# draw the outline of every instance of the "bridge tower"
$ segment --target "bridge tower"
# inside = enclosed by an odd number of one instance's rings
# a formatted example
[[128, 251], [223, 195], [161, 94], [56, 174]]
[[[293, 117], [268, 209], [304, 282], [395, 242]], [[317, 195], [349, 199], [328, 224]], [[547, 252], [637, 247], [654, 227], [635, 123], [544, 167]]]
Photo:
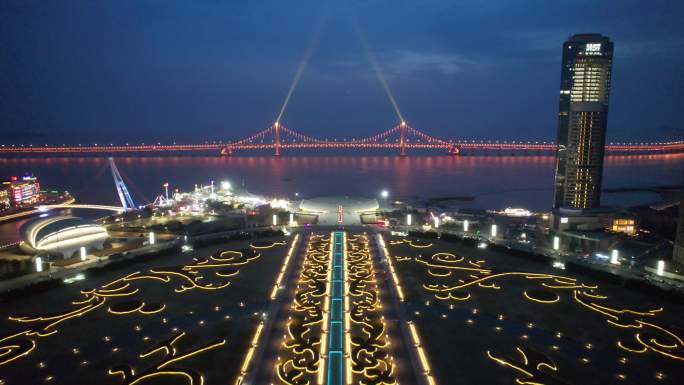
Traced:
[[280, 125], [278, 121], [276, 121], [274, 125], [275, 130], [274, 137], [274, 147], [275, 151], [274, 155], [276, 156], [280, 156], [281, 154], [280, 130]]
[[120, 199], [123, 207], [125, 211], [132, 209], [135, 209], [135, 205], [120, 174], [116, 166], [113, 158], [109, 156], [109, 162], [112, 173], [117, 190]]
[[232, 156], [233, 154], [233, 150], [232, 146], [228, 145], [221, 148], [220, 152], [220, 156], [223, 157]]
[[398, 154], [402, 157], [407, 156], [406, 149], [405, 137], [406, 135], [406, 125], [405, 121], [402, 121], [400, 125], [400, 154]]
[[461, 147], [457, 145], [451, 144], [450, 145], [448, 151], [449, 155], [456, 156], [460, 156], [461, 154]]

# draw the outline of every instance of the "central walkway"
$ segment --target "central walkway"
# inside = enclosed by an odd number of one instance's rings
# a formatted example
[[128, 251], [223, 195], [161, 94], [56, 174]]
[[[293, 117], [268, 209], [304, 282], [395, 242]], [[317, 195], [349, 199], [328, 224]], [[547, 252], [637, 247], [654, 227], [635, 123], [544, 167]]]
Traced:
[[345, 244], [345, 232], [333, 232], [332, 253], [332, 277], [331, 281], [330, 306], [328, 349], [327, 376], [327, 385], [344, 385], [344, 379], [344, 306], [345, 284], [344, 280]]

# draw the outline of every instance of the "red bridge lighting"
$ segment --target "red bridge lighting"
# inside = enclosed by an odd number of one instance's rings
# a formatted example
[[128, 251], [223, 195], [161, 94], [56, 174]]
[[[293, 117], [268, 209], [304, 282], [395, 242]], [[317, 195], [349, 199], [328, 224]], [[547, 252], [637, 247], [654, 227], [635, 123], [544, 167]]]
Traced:
[[[458, 155], [464, 151], [490, 151], [531, 152], [556, 152], [556, 143], [523, 141], [477, 140], [446, 140], [431, 136], [410, 126], [404, 121], [396, 126], [371, 136], [349, 140], [345, 139], [319, 139], [288, 128], [277, 121], [271, 126], [238, 141], [224, 143], [222, 141], [202, 144], [174, 144], [164, 145], [159, 143], [151, 145], [142, 144], [106, 145], [97, 144], [87, 145], [35, 146], [31, 145], [25, 146], [0, 146], [0, 157], [4, 154], [38, 154], [99, 153], [172, 152], [211, 151], [228, 156], [239, 150], [273, 150], [275, 155], [280, 155], [283, 150], [312, 149], [394, 149], [399, 150], [400, 155], [406, 155], [408, 149], [439, 150], [452, 155]], [[606, 145], [607, 152], [623, 154], [634, 153], [665, 153], [684, 152], [684, 140], [655, 143], [610, 143]]]

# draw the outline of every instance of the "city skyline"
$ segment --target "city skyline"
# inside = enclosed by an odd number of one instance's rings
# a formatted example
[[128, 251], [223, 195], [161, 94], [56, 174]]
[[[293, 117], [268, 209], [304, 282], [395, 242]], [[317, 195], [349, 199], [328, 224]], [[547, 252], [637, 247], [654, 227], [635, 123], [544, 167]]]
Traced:
[[[682, 59], [674, 15], [679, 5], [671, 5], [672, 12], [654, 12], [616, 3], [523, 7], [504, 19], [498, 34], [487, 19], [511, 14], [511, 6], [491, 4], [485, 7], [467, 3], [459, 7], [433, 3], [413, 6], [402, 3], [382, 14], [381, 3], [357, 4], [354, 13], [334, 4], [297, 10], [263, 6], [174, 5], [159, 11], [148, 3], [113, 11], [106, 5], [78, 6], [79, 12], [92, 17], [78, 17], [69, 6], [51, 10], [49, 5], [10, 3], [3, 5], [5, 45], [11, 53], [2, 65], [6, 101], [0, 109], [7, 143], [82, 141], [154, 141], [172, 138], [181, 141], [230, 140], [273, 123], [306, 48], [312, 46], [309, 60], [282, 120], [287, 126], [317, 136], [347, 132], [350, 137], [370, 134], [399, 122], [364, 50], [364, 37], [406, 120], [438, 137], [471, 139], [554, 140], [559, 56], [557, 47], [572, 33], [595, 32], [610, 36], [617, 46], [608, 140], [643, 139], [661, 140], [679, 136], [681, 102], [675, 93], [680, 87], [676, 70]], [[583, 18], [568, 17], [566, 22], [545, 16], [591, 9], [596, 11]], [[627, 21], [639, 19], [639, 23], [614, 22], [599, 16], [612, 11]], [[408, 14], [414, 14], [410, 28], [397, 28]], [[637, 83], [649, 99], [634, 91]], [[225, 27], [222, 16], [235, 22]], [[534, 9], [540, 16], [523, 15]], [[282, 28], [271, 27], [275, 19]], [[639, 72], [644, 65], [653, 70]]]
[[684, 383], [684, 177], [683, 3], [629, 0], [536, 2], [420, 0], [283, 1], [149, 0], [91, 1], [0, 0], [0, 250], [0, 385], [67, 384], [129, 385], [136, 384], [238, 385], [663, 384]]

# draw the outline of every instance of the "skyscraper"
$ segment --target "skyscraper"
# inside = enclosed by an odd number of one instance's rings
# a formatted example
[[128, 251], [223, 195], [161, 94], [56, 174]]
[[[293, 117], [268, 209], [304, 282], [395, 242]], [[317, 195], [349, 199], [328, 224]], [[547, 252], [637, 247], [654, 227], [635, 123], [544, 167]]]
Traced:
[[594, 208], [600, 205], [601, 184], [609, 98], [613, 51], [613, 43], [606, 37], [599, 34], [578, 34], [569, 38], [563, 45], [559, 111], [558, 144], [553, 208], [568, 207], [580, 209]]

